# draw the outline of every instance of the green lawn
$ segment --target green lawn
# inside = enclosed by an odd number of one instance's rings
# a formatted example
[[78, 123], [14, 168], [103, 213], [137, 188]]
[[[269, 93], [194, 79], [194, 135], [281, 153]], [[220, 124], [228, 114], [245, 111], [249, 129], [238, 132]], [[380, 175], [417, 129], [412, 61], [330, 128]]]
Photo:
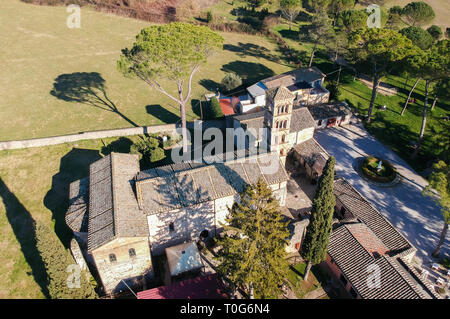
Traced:
[[302, 262], [304, 263], [299, 263], [290, 267], [288, 274], [288, 279], [292, 286], [297, 297], [298, 298], [302, 298], [308, 293], [316, 289], [320, 286], [319, 282], [316, 278], [314, 273], [311, 270], [307, 281], [304, 281], [303, 279], [306, 267], [306, 263]]
[[[0, 128], [0, 141], [6, 140], [42, 137], [96, 130], [129, 127], [134, 123], [138, 125], [147, 125], [176, 122], [179, 120], [179, 110], [177, 105], [168, 98], [152, 90], [140, 80], [124, 78], [116, 69], [116, 62], [122, 48], [131, 46], [135, 35], [149, 23], [102, 13], [86, 8], [81, 9], [81, 29], [69, 29], [66, 25], [67, 12], [65, 7], [52, 7], [31, 5], [15, 0], [0, 1], [0, 19], [4, 27], [0, 29], [2, 67], [0, 71], [0, 117], [2, 121]], [[195, 77], [192, 97], [194, 108], [188, 106], [187, 115], [188, 121], [200, 116], [195, 102], [204, 93], [211, 89], [215, 89], [227, 70], [239, 73], [246, 80], [253, 81], [289, 70], [289, 67], [279, 63], [271, 56], [263, 55], [268, 51], [276, 55], [275, 45], [269, 40], [255, 36], [224, 33], [225, 43], [223, 52], [215, 55], [203, 66]], [[55, 79], [61, 75], [67, 75], [73, 82], [94, 74], [105, 85], [105, 92], [99, 94], [102, 100], [90, 104], [66, 101], [51, 95]], [[116, 106], [121, 115], [110, 111], [112, 105]]]
[[[386, 96], [379, 93], [376, 98], [373, 119], [370, 124], [365, 124], [368, 131], [384, 143], [390, 147], [417, 170], [421, 170], [427, 167], [427, 162], [438, 156], [441, 149], [438, 145], [439, 134], [444, 129], [442, 117], [448, 116], [450, 108], [449, 101], [438, 100], [434, 110], [428, 112], [426, 129], [424, 142], [418, 157], [414, 160], [409, 159], [413, 150], [411, 145], [417, 141], [421, 125], [424, 96], [424, 85], [423, 81], [418, 85], [412, 97], [416, 98], [416, 103], [410, 104], [402, 117], [400, 113], [410, 89], [415, 79], [410, 79], [408, 85], [404, 89], [405, 79], [401, 77], [390, 75], [382, 81], [398, 88], [397, 94], [392, 96]], [[371, 89], [363, 83], [357, 80], [353, 82], [353, 76], [349, 74], [340, 78], [342, 79], [340, 100], [346, 101], [361, 115], [366, 115], [368, 110], [371, 94]], [[387, 110], [383, 111], [378, 108], [383, 105], [387, 105]], [[432, 104], [432, 96], [429, 96], [429, 103]]]

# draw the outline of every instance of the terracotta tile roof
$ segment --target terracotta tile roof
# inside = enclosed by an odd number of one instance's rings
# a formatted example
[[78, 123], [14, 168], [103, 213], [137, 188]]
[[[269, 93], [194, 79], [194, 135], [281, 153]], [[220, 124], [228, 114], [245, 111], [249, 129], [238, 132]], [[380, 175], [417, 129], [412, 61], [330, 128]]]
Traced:
[[266, 96], [270, 97], [271, 99], [275, 101], [294, 100], [295, 98], [294, 94], [293, 94], [284, 86], [278, 86], [280, 87], [273, 88], [266, 90]]
[[226, 115], [231, 115], [235, 114], [235, 111], [232, 105], [230, 100], [228, 99], [220, 99], [220, 104], [222, 111], [223, 114]]
[[314, 119], [308, 109], [309, 108], [303, 107], [294, 108], [294, 109], [292, 113], [292, 117], [290, 127], [290, 132], [299, 132], [305, 129], [310, 128], [315, 128], [316, 124]]
[[340, 102], [336, 103], [328, 104], [323, 104], [308, 106], [310, 113], [315, 120], [321, 120], [329, 118], [344, 116], [348, 115], [352, 113], [345, 102]]
[[88, 230], [88, 250], [91, 251], [118, 237], [133, 237], [148, 236], [148, 232], [145, 215], [140, 211], [136, 201], [133, 189], [133, 179], [139, 170], [139, 163], [137, 155], [114, 153], [111, 154], [95, 162], [90, 166], [89, 189], [89, 207]]
[[289, 86], [299, 82], [305, 82], [309, 83], [313, 82], [317, 80], [321, 80], [325, 76], [319, 69], [315, 67], [309, 68], [301, 68], [294, 70], [278, 75], [260, 81], [269, 89], [281, 86]]
[[[431, 298], [430, 295], [424, 292], [419, 283], [406, 273], [406, 269], [403, 268], [396, 259], [386, 255], [376, 258], [372, 254], [364, 245], [368, 246], [367, 238], [363, 239], [363, 243], [360, 242], [361, 237], [354, 236], [355, 230], [355, 226], [350, 226], [345, 224], [333, 230], [330, 239], [328, 253], [358, 294], [365, 299], [414, 299]], [[380, 279], [380, 285], [372, 288], [368, 282], [369, 275], [374, 273], [374, 269], [379, 269]], [[363, 227], [367, 228], [365, 231], [367, 234], [371, 232], [364, 224], [357, 225], [360, 233]]]
[[71, 183], [69, 187], [69, 207], [66, 213], [65, 218], [66, 223], [71, 230], [75, 232], [88, 232], [88, 221], [89, 191], [89, 178], [83, 178], [85, 179], [78, 180]]
[[205, 276], [201, 276], [191, 279], [186, 280], [169, 285], [143, 291], [137, 293], [138, 299], [224, 299], [228, 298], [224, 286], [217, 276], [217, 273]]
[[189, 206], [242, 192], [246, 184], [256, 183], [261, 176], [269, 185], [279, 183], [287, 180], [287, 175], [282, 164], [279, 159], [278, 155], [274, 153], [268, 153], [261, 155], [255, 156], [248, 158], [241, 158], [222, 163], [215, 163], [179, 172], [172, 171], [172, 173], [165, 171], [165, 175], [136, 181], [136, 191], [139, 204], [146, 214], [153, 214]]
[[406, 238], [379, 212], [344, 179], [339, 179], [335, 181], [334, 189], [334, 193], [336, 197], [354, 217], [356, 217], [368, 226], [374, 233], [390, 251], [391, 253], [396, 254], [409, 249], [413, 247]]
[[294, 151], [301, 155], [309, 166], [311, 167], [315, 164], [317, 160], [322, 158], [324, 160], [320, 161], [323, 168], [330, 155], [322, 147], [314, 138], [311, 138], [298, 144], [293, 147]]

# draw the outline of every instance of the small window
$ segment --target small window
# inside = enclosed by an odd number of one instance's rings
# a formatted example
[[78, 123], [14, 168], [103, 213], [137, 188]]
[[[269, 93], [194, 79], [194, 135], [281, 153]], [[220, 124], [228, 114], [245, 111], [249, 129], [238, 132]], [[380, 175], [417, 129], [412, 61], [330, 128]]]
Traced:
[[116, 262], [116, 255], [114, 254], [110, 254], [109, 257], [110, 262], [112, 263]]
[[319, 120], [318, 122], [318, 126], [321, 126], [322, 124], [322, 120]]
[[169, 231], [172, 232], [175, 230], [174, 227], [174, 223], [173, 222], [169, 224]]
[[136, 256], [136, 253], [134, 248], [130, 248], [129, 251], [129, 257], [131, 258]]

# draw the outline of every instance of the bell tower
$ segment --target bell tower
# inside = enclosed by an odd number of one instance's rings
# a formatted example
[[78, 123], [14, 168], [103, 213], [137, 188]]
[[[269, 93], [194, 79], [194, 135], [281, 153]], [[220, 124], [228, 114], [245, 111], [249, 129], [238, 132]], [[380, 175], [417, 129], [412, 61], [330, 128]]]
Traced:
[[269, 152], [278, 152], [281, 160], [284, 163], [288, 152], [292, 145], [289, 136], [293, 107], [295, 97], [285, 86], [281, 86], [274, 89], [270, 89], [266, 91], [266, 109], [264, 122], [267, 129], [267, 144]]

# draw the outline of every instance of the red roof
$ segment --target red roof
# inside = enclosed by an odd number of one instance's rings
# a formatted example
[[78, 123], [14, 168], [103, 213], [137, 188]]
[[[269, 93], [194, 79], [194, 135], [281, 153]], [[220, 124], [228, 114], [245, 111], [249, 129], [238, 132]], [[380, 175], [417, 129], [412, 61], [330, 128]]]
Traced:
[[186, 280], [169, 285], [143, 291], [137, 293], [138, 299], [226, 299], [227, 295], [225, 294], [223, 285], [218, 279], [216, 274], [212, 274], [205, 276], [201, 276], [191, 279]]
[[224, 115], [230, 115], [235, 114], [234, 108], [232, 106], [230, 99], [220, 99], [220, 104], [222, 111]]

